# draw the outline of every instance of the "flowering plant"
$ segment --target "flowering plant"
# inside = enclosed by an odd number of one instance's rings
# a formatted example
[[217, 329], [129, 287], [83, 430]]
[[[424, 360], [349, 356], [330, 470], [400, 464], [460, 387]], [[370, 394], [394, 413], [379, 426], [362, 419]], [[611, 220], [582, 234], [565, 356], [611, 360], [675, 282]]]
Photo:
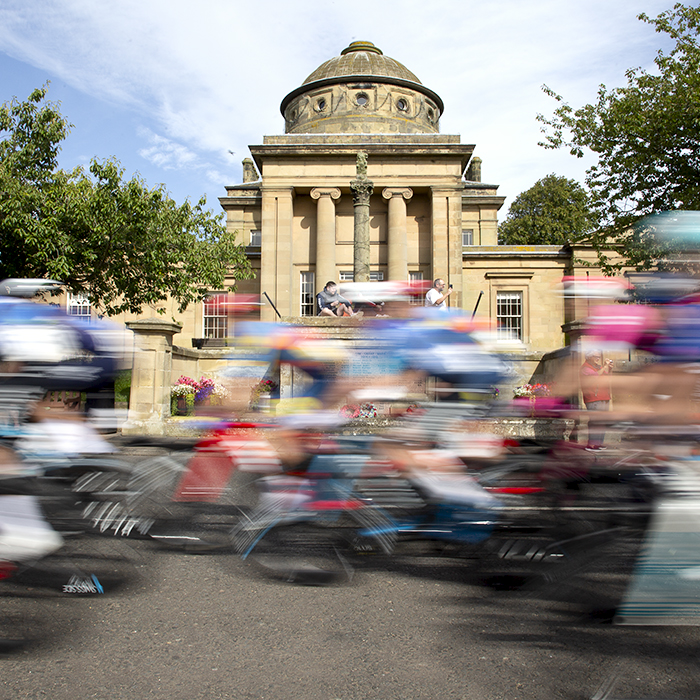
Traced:
[[171, 413], [183, 413], [178, 408], [178, 399], [184, 398], [188, 415], [191, 414], [194, 408], [195, 404], [204, 402], [208, 399], [220, 402], [224, 398], [228, 397], [228, 391], [223, 385], [207, 377], [202, 377], [198, 380], [182, 375], [171, 388]]
[[176, 384], [171, 387], [171, 395], [175, 397], [184, 397], [191, 394], [195, 394], [196, 391], [194, 387], [189, 385], [183, 384]]
[[550, 396], [551, 392], [549, 386], [545, 384], [535, 383], [537, 384], [528, 384], [513, 388], [514, 398], [530, 398], [532, 399], [542, 397]]
[[269, 395], [278, 391], [279, 385], [271, 379], [263, 379], [256, 385], [255, 385], [251, 391], [250, 407], [254, 410], [259, 408], [261, 399], [264, 395]]
[[347, 404], [340, 409], [341, 416], [348, 419], [367, 418], [375, 418], [377, 415], [376, 407], [370, 403], [366, 403], [362, 404]]

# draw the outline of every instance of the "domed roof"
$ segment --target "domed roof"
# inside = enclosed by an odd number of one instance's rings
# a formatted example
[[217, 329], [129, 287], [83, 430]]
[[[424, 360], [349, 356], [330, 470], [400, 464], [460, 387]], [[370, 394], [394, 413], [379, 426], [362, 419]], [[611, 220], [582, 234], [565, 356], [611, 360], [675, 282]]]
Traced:
[[420, 80], [402, 64], [387, 56], [377, 47], [373, 43], [364, 41], [355, 41], [342, 51], [340, 56], [335, 57], [325, 62], [308, 76], [302, 85], [307, 85], [316, 81], [353, 76], [368, 76], [393, 78], [421, 84]]

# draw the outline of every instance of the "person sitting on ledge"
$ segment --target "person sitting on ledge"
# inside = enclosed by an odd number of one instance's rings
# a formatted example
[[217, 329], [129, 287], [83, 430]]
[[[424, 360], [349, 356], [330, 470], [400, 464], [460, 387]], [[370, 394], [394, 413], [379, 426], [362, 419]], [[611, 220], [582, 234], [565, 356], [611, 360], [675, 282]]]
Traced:
[[328, 281], [323, 290], [317, 294], [318, 316], [331, 316], [335, 317], [350, 316], [363, 316], [362, 312], [354, 312], [350, 301], [339, 295], [336, 283], [332, 281]]

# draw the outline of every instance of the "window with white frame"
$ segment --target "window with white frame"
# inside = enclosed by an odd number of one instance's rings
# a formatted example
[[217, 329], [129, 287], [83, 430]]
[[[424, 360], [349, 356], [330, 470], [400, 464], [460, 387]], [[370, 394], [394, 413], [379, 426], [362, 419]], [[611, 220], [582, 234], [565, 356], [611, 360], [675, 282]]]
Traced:
[[[339, 274], [339, 281], [344, 282], [350, 282], [354, 281], [354, 271], [341, 271]], [[370, 271], [370, 281], [374, 282], [377, 281], [384, 281], [384, 275], [383, 271]]]
[[261, 246], [261, 230], [250, 230], [250, 246], [257, 247]]
[[462, 247], [472, 246], [473, 244], [474, 237], [473, 233], [473, 229], [462, 229]]
[[84, 294], [80, 293], [76, 294], [68, 293], [66, 310], [68, 315], [76, 316], [85, 321], [90, 323], [91, 315], [91, 303], [88, 297]]
[[315, 288], [315, 273], [311, 271], [302, 271], [300, 274], [300, 316], [314, 316], [316, 311]]
[[227, 298], [227, 294], [223, 293], [214, 294], [205, 299], [203, 306], [203, 334], [205, 338], [216, 339], [223, 339], [227, 337], [228, 323], [228, 318], [226, 304]]
[[420, 284], [423, 280], [423, 275], [422, 271], [409, 271], [409, 280], [411, 287], [415, 287], [415, 293], [411, 292], [409, 303], [413, 305], [418, 305], [422, 306], [424, 303], [424, 297], [423, 290]]
[[523, 340], [523, 291], [498, 291], [496, 294], [496, 314], [498, 334], [498, 340]]

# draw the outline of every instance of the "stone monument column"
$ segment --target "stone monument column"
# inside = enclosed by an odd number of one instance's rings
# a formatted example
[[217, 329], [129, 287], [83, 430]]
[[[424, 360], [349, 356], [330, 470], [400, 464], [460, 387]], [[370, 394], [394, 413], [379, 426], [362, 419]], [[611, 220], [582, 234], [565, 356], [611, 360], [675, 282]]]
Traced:
[[406, 215], [406, 201], [412, 197], [413, 191], [409, 188], [385, 188], [382, 192], [382, 196], [388, 200], [388, 280], [408, 281], [407, 244]]
[[316, 237], [316, 255], [315, 278], [316, 292], [321, 292], [328, 281], [335, 280], [336, 272], [336, 234], [335, 201], [340, 198], [341, 193], [338, 188], [312, 188], [310, 196], [317, 201]]
[[356, 169], [357, 177], [350, 182], [350, 188], [353, 195], [354, 211], [354, 282], [368, 282], [370, 278], [370, 240], [369, 221], [370, 199], [373, 192], [373, 182], [367, 178], [367, 155], [361, 152], [357, 154]]

